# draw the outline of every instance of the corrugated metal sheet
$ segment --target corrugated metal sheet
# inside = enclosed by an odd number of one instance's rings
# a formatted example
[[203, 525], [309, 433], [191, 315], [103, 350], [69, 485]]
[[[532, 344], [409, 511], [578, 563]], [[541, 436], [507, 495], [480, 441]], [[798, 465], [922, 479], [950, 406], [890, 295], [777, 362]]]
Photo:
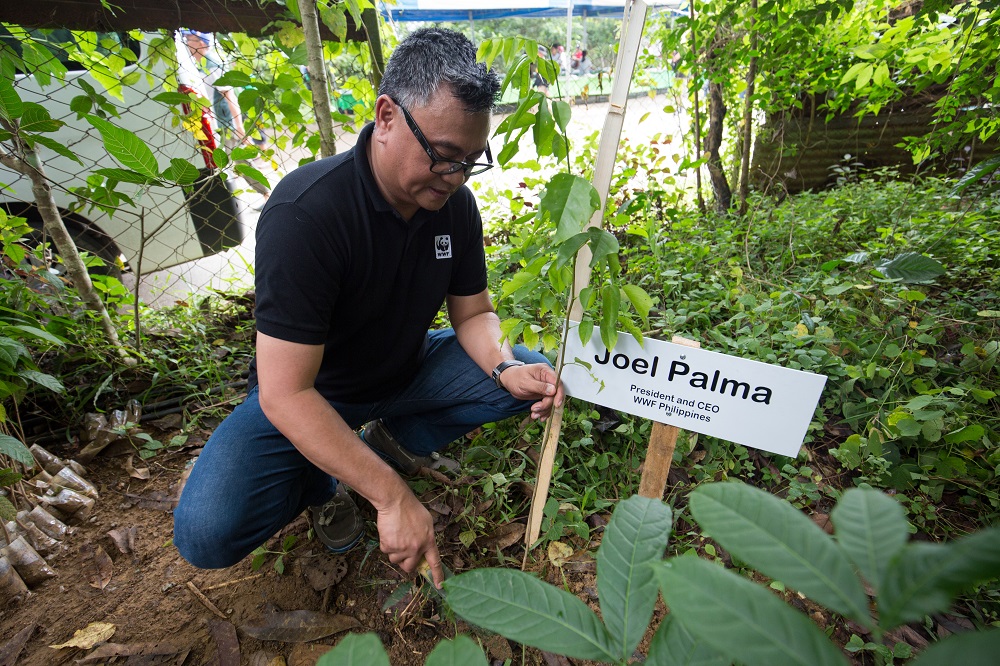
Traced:
[[[859, 162], [865, 168], [894, 167], [901, 175], [914, 174], [917, 170], [908, 151], [896, 146], [906, 137], [923, 136], [928, 134], [933, 118], [930, 109], [904, 105], [875, 116], [867, 116], [860, 119], [848, 114], [837, 116], [824, 124], [822, 111], [814, 119], [788, 116], [769, 119], [755, 141], [751, 178], [756, 188], [768, 190], [778, 187], [793, 193], [810, 189], [821, 189], [837, 182], [833, 166]], [[921, 172], [954, 168], [956, 158], [966, 163], [978, 161], [998, 152], [998, 145], [995, 141], [968, 147], [959, 153], [932, 165], [920, 164]]]

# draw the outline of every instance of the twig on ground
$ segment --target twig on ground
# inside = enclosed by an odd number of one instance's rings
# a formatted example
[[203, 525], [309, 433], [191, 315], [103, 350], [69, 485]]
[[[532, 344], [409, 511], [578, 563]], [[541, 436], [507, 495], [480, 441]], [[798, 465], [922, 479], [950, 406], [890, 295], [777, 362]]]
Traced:
[[222, 619], [226, 620], [230, 619], [226, 615], [195, 586], [193, 582], [189, 581], [186, 585], [190, 592], [209, 610], [214, 614]]

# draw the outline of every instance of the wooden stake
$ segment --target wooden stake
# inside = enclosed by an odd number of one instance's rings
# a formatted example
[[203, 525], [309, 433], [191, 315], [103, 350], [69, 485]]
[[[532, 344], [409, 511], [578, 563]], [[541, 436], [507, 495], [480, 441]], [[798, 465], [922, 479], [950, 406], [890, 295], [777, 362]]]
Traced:
[[[663, 498], [667, 480], [680, 429], [674, 426], [654, 422], [643, 468], [638, 494], [643, 497], [658, 499]], [[696, 348], [700, 347], [699, 342], [673, 335], [671, 343], [678, 344]]]

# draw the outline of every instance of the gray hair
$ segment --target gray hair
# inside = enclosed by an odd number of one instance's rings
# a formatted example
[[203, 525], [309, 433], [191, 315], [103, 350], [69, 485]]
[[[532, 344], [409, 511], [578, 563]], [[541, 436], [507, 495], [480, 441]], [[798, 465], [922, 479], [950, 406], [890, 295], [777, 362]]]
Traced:
[[497, 75], [476, 60], [476, 48], [470, 40], [460, 33], [442, 28], [425, 28], [412, 33], [398, 45], [387, 64], [379, 89], [379, 95], [388, 95], [408, 109], [426, 104], [443, 83], [450, 86], [452, 94], [463, 104], [468, 113], [491, 112], [497, 100], [500, 85]]

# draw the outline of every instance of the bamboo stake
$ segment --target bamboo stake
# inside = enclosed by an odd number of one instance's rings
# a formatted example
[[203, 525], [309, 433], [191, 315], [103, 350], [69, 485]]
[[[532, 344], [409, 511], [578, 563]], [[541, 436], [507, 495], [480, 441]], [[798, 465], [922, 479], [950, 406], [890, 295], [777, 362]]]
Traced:
[[[678, 437], [681, 430], [675, 426], [654, 422], [643, 467], [638, 494], [643, 497], [662, 500]], [[671, 342], [689, 347], [700, 348], [700, 343], [678, 336], [673, 336]]]
[[[626, 5], [618, 57], [608, 111], [603, 128], [593, 180], [593, 184], [600, 196], [601, 205], [591, 218], [588, 227], [601, 227], [617, 150], [619, 144], [630, 86], [648, 6], [641, 0], [630, 0]], [[526, 550], [531, 548], [540, 535], [543, 511], [547, 498], [561, 426], [563, 411], [562, 406], [554, 408], [546, 427], [525, 537]], [[582, 307], [579, 300], [579, 293], [589, 283], [591, 251], [585, 244], [577, 254], [574, 281], [571, 294], [569, 319], [579, 322], [582, 317]], [[563, 362], [561, 357], [555, 369], [561, 375]]]

